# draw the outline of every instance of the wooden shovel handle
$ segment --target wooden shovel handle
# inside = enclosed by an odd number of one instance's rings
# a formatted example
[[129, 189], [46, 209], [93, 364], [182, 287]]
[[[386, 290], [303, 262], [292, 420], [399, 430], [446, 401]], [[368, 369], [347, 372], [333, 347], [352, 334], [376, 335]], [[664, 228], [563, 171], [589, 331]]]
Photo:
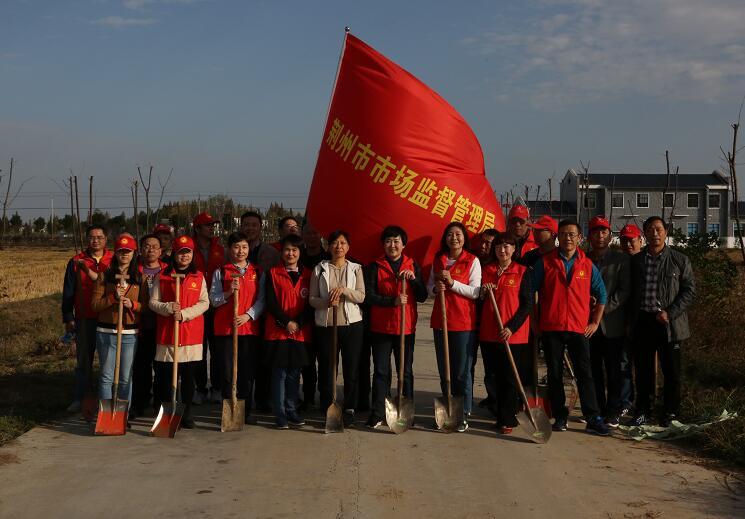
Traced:
[[[237, 405], [237, 388], [238, 366], [237, 355], [238, 357], [238, 327], [235, 322], [235, 320], [238, 316], [239, 310], [239, 297], [240, 289], [236, 289], [233, 294], [233, 313], [232, 336], [233, 359], [232, 372], [232, 380], [231, 395], [233, 408]], [[241, 276], [233, 276], [235, 278]]]
[[[400, 321], [400, 334], [399, 357], [398, 384], [398, 400], [399, 402], [398, 411], [400, 415], [401, 404], [403, 393], [404, 361], [405, 363], [405, 342], [406, 320], [406, 305], [402, 303], [400, 307], [401, 316]], [[406, 279], [402, 277], [401, 284], [400, 295], [406, 295]]]
[[[180, 339], [179, 335], [180, 329], [180, 321], [176, 320], [174, 316], [174, 329], [173, 333], [174, 343], [173, 364], [172, 369], [172, 401], [175, 409], [178, 380], [178, 367], [179, 347]], [[174, 276], [175, 284], [175, 301], [180, 303], [181, 299], [180, 295], [181, 293], [181, 278], [178, 276]]]
[[337, 364], [338, 352], [337, 354], [338, 342], [337, 317], [338, 313], [338, 307], [333, 305], [332, 310], [332, 360], [332, 372], [333, 376], [332, 391], [332, 402], [336, 403], [337, 391], [336, 384], [338, 367]]
[[438, 296], [440, 301], [442, 321], [443, 345], [444, 368], [445, 374], [445, 379], [447, 391], [448, 409], [450, 409], [452, 396], [450, 369], [449, 348], [449, 344], [447, 320], [447, 313], [445, 291], [440, 291]]
[[116, 407], [116, 403], [118, 400], [118, 387], [119, 383], [120, 367], [122, 343], [123, 319], [123, 301], [121, 296], [118, 301], [117, 330], [116, 344], [115, 365], [112, 393], [112, 398], [114, 402], [112, 409]]

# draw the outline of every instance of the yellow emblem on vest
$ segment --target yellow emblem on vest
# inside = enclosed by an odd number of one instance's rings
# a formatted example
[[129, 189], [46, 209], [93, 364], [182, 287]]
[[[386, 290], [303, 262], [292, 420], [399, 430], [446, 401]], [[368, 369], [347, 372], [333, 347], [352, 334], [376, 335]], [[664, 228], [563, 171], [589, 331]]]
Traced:
[[584, 270], [580, 270], [578, 273], [579, 278], [580, 277], [584, 277], [585, 276], [585, 272]]
[[508, 281], [509, 286], [510, 285], [514, 285], [515, 284], [515, 280], [512, 278], [511, 277]]
[[191, 288], [196, 288], [197, 286], [196, 282], [192, 281], [191, 284]]
[[455, 270], [455, 274], [461, 274], [461, 272], [462, 272], [460, 267], [457, 267]]

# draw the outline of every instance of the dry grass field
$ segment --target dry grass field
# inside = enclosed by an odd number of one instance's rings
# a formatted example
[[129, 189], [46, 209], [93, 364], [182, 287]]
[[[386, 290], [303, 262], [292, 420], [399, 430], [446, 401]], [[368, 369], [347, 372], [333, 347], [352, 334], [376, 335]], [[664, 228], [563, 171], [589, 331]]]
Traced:
[[0, 250], [0, 304], [26, 300], [45, 296], [61, 292], [65, 269], [67, 262], [74, 254], [74, 250], [64, 249], [48, 249], [33, 247], [8, 247]]

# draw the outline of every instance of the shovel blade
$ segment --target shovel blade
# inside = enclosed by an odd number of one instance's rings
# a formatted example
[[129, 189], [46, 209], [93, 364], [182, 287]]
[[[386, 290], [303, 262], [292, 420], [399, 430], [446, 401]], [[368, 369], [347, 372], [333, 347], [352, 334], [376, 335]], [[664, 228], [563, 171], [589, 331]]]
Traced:
[[174, 438], [179, 426], [185, 409], [185, 405], [180, 403], [175, 405], [163, 403], [150, 432], [151, 436], [163, 438]]
[[534, 397], [528, 397], [528, 401], [531, 408], [539, 408], [543, 409], [547, 417], [550, 418], [552, 417], [551, 405], [547, 395], [547, 386], [543, 385], [539, 385], [537, 395]]
[[342, 416], [342, 408], [338, 403], [334, 402], [328, 407], [326, 414], [325, 433], [339, 433], [344, 431], [344, 428]]
[[117, 400], [116, 403], [111, 399], [107, 399], [99, 401], [99, 410], [94, 431], [95, 435], [106, 435], [110, 436], [119, 435], [124, 435], [126, 431], [128, 412], [128, 401], [122, 400]]
[[[544, 444], [550, 440], [552, 431], [552, 427], [548, 417], [542, 408], [535, 408], [521, 411], [516, 414], [521, 427], [528, 435], [529, 439], [535, 443]], [[535, 421], [535, 427], [533, 424]]]
[[386, 421], [389, 428], [396, 434], [402, 434], [412, 427], [414, 418], [414, 402], [404, 396], [399, 403], [398, 396], [391, 398], [386, 398], [385, 403]]
[[85, 421], [91, 422], [96, 420], [96, 414], [99, 407], [99, 403], [97, 398], [94, 393], [86, 393], [83, 398], [81, 405], [81, 413]]
[[452, 396], [450, 399], [450, 406], [448, 406], [447, 398], [437, 397], [434, 400], [435, 419], [438, 429], [448, 432], [453, 432], [464, 419], [464, 401], [463, 397]]
[[223, 399], [222, 404], [221, 432], [239, 431], [243, 429], [245, 417], [245, 401], [239, 399], [235, 401], [235, 406], [232, 399]]

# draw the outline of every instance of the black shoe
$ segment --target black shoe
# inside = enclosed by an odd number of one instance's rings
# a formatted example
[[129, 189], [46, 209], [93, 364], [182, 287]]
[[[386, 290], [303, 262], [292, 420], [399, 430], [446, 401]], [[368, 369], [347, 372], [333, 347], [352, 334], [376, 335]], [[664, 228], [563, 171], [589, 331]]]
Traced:
[[244, 418], [244, 424], [249, 425], [256, 425], [258, 424], [258, 420], [255, 416], [251, 415], [246, 415]]
[[194, 429], [195, 427], [195, 423], [193, 419], [189, 417], [183, 417], [180, 424], [181, 428], [188, 429]]
[[383, 425], [383, 420], [375, 414], [371, 413], [368, 418], [365, 424], [366, 427], [375, 429], [376, 428]]
[[296, 413], [288, 413], [287, 417], [287, 421], [290, 426], [296, 427], [300, 427], [305, 425], [305, 420]]
[[567, 431], [567, 419], [565, 418], [561, 419], [557, 418], [552, 426], [552, 430], [558, 432]]
[[615, 429], [619, 427], [620, 423], [619, 416], [617, 415], [611, 415], [611, 416], [607, 418], [605, 424], [606, 422], [607, 427]]
[[630, 425], [638, 427], [645, 425], [647, 423], [647, 419], [645, 414], [639, 414], [635, 415]]
[[607, 436], [610, 434], [608, 428], [604, 422], [603, 418], [599, 416], [596, 416], [588, 419], [586, 428], [586, 432], [596, 434], [602, 436]]
[[354, 411], [345, 411], [343, 414], [343, 425], [345, 428], [349, 428], [353, 426], [354, 422]]
[[660, 420], [660, 426], [666, 428], [671, 426], [673, 420], [677, 420], [677, 416], [673, 413], [669, 413], [665, 415], [665, 417]]

